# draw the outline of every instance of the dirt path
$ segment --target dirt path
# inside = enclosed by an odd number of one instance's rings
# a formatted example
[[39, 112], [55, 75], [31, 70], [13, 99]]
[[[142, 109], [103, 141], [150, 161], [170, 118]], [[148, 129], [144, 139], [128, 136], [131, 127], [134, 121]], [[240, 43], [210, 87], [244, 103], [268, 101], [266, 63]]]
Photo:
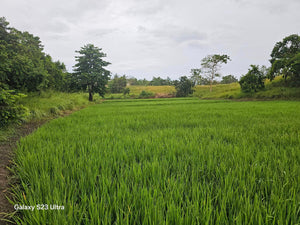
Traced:
[[40, 121], [36, 121], [27, 123], [17, 128], [15, 134], [6, 141], [0, 143], [0, 224], [10, 224], [2, 220], [6, 216], [2, 213], [10, 213], [14, 212], [13, 206], [8, 201], [6, 197], [10, 197], [9, 193], [10, 183], [9, 179], [12, 175], [8, 169], [9, 166], [11, 166], [11, 160], [13, 156], [13, 150], [15, 149], [20, 138], [25, 136], [31, 133], [40, 126], [49, 120], [44, 120]]
[[[12, 166], [11, 160], [13, 157], [14, 151], [20, 138], [28, 135], [34, 131], [39, 127], [54, 118], [47, 118], [37, 121], [33, 121], [23, 124], [16, 128], [14, 135], [10, 137], [5, 141], [0, 143], [0, 225], [13, 224], [2, 220], [5, 219], [9, 219], [6, 215], [7, 213], [11, 213], [15, 212], [13, 205], [11, 205], [7, 199], [7, 197], [10, 198], [10, 193], [9, 195], [10, 188], [10, 184], [12, 175], [8, 168]], [[66, 111], [60, 113], [62, 114], [58, 117], [64, 117], [70, 115], [70, 114], [83, 108], [83, 107], [70, 111]]]
[[15, 134], [6, 141], [0, 143], [0, 225], [5, 224], [11, 224], [2, 220], [5, 218], [4, 213], [10, 213], [14, 212], [13, 205], [10, 204], [6, 197], [10, 197], [9, 193], [10, 183], [11, 172], [7, 168], [11, 166], [11, 160], [13, 156], [13, 150], [15, 149], [20, 138], [25, 136], [31, 133], [36, 129], [49, 120], [43, 119], [45, 120], [31, 122], [24, 124], [17, 128]]

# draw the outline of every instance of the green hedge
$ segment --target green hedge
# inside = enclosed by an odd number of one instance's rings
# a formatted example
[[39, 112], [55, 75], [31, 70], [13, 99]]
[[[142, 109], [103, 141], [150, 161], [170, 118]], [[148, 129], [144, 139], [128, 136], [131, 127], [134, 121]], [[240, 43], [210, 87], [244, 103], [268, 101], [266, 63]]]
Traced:
[[10, 90], [5, 87], [0, 85], [0, 127], [3, 127], [12, 122], [19, 122], [23, 120], [26, 116], [28, 113], [28, 109], [22, 105], [18, 104], [18, 100], [23, 97], [27, 96], [25, 95], [20, 93], [16, 93], [14, 90]]

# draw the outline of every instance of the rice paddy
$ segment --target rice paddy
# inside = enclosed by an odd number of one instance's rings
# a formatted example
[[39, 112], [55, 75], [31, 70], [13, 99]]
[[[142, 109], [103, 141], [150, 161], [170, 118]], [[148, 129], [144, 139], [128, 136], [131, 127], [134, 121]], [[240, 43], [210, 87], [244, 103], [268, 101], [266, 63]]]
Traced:
[[21, 185], [15, 189], [15, 199], [13, 203], [19, 206], [35, 206], [33, 210], [19, 209], [14, 218], [18, 224], [256, 224], [300, 224], [300, 104], [296, 101], [241, 102], [200, 100], [193, 98], [183, 99], [157, 99], [105, 101], [101, 104], [90, 106], [67, 117], [53, 120], [22, 140], [16, 150], [14, 171]]

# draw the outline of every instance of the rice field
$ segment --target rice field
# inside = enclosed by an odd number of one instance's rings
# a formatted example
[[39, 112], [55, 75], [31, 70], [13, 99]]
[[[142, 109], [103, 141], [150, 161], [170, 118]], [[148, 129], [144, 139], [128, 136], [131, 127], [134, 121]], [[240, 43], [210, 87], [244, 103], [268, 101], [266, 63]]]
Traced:
[[[14, 218], [18, 224], [203, 224], [300, 224], [300, 103], [296, 101], [241, 102], [200, 100], [193, 98], [183, 99], [157, 99], [106, 101], [101, 104], [90, 106], [67, 117], [53, 120], [25, 138], [21, 140], [16, 152], [14, 172], [19, 180], [20, 186], [14, 189], [16, 199], [12, 203], [20, 207]], [[32, 210], [21, 209], [25, 206], [34, 206]]]

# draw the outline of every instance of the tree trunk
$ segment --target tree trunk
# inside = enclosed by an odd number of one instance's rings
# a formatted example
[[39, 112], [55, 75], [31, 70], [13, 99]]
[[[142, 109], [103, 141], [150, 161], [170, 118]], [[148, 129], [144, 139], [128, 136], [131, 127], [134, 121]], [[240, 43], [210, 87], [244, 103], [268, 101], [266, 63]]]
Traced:
[[89, 101], [93, 101], [93, 95], [91, 91], [89, 91]]
[[215, 72], [213, 70], [212, 73], [210, 81], [210, 92], [212, 92], [212, 85], [214, 77]]

